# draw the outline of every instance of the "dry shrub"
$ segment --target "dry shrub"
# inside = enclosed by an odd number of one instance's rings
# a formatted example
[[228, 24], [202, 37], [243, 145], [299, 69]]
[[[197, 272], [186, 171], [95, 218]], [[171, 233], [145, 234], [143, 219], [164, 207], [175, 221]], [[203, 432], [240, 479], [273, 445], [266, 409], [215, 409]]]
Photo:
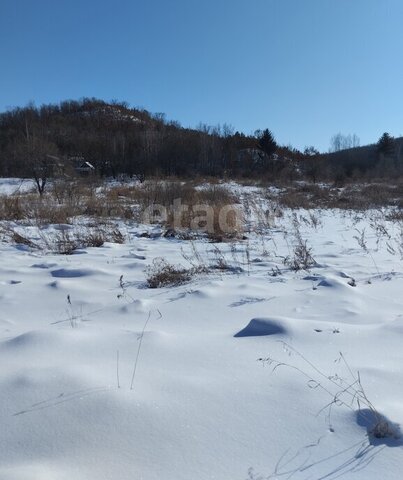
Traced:
[[[150, 181], [130, 190], [131, 199], [139, 205], [143, 221], [154, 223], [163, 223], [169, 232], [169, 236], [187, 237], [192, 238], [192, 234], [199, 234], [207, 231], [209, 235], [226, 237], [235, 236], [243, 230], [243, 218], [236, 196], [226, 188], [217, 184], [195, 187], [190, 183], [175, 181], [164, 182], [158, 181]], [[225, 228], [220, 223], [220, 213], [224, 207], [233, 206], [236, 211], [230, 212], [227, 217]], [[162, 217], [158, 207], [164, 207], [166, 215]]]
[[14, 231], [11, 238], [12, 238], [13, 242], [17, 244], [18, 245], [26, 245], [26, 246], [31, 248], [35, 248], [36, 245], [27, 237], [25, 237], [19, 233]]
[[109, 198], [121, 201], [129, 200], [145, 208], [151, 205], [162, 205], [167, 207], [173, 204], [175, 199], [181, 198], [182, 203], [188, 202], [193, 196], [196, 189], [189, 184], [178, 181], [169, 181], [149, 180], [140, 185], [130, 186], [120, 186], [112, 188], [106, 195]]
[[194, 204], [186, 211], [179, 214], [176, 212], [169, 212], [167, 220], [165, 224], [169, 231], [174, 232], [175, 236], [183, 237], [183, 235], [191, 237], [197, 235], [205, 233], [210, 241], [221, 242], [230, 239], [238, 238], [243, 233], [244, 225], [244, 217], [240, 208], [235, 207], [226, 213], [223, 209], [227, 205], [217, 206], [213, 206], [207, 205], [209, 208], [207, 220], [205, 210], [198, 210]]
[[175, 181], [160, 181], [147, 181], [140, 185], [127, 188], [122, 191], [121, 187], [110, 190], [110, 195], [115, 196], [118, 192], [118, 196], [128, 198], [138, 203], [141, 207], [146, 208], [152, 205], [161, 205], [167, 208], [171, 208], [176, 199], [180, 199], [181, 203], [190, 206], [200, 204], [205, 204], [215, 206], [223, 204], [228, 204], [237, 203], [236, 197], [225, 187], [218, 185], [210, 185], [203, 187], [197, 188], [190, 183]]
[[203, 176], [199, 174], [195, 174], [195, 176], [191, 179], [186, 181], [192, 185], [196, 187], [200, 186], [209, 185], [220, 185], [220, 184], [223, 180], [222, 178], [215, 176]]
[[58, 205], [50, 195], [43, 195], [41, 198], [34, 194], [24, 194], [16, 196], [2, 197], [0, 201], [0, 220], [28, 221], [37, 225], [57, 224], [70, 222], [70, 218], [78, 213], [72, 210], [66, 205]]
[[386, 206], [398, 206], [402, 200], [402, 188], [400, 184], [390, 185], [385, 183], [361, 184], [357, 183], [347, 185], [343, 188], [338, 188], [305, 183], [299, 186], [285, 189], [279, 196], [280, 203], [286, 207], [294, 209], [299, 208], [303, 208], [307, 209], [314, 208], [336, 208], [354, 210], [364, 210]]
[[111, 196], [103, 197], [93, 195], [93, 196], [87, 198], [83, 205], [82, 212], [83, 215], [94, 217], [109, 218], [118, 218], [122, 217], [122, 205], [118, 201], [114, 202]]
[[61, 205], [68, 205], [72, 208], [78, 208], [84, 199], [94, 194], [94, 188], [89, 184], [87, 184], [80, 180], [71, 180], [69, 181], [61, 179], [54, 180], [47, 192], [47, 195]]
[[321, 186], [314, 184], [308, 184], [304, 183], [295, 187], [286, 189], [280, 194], [279, 201], [284, 207], [295, 209], [300, 208], [308, 209], [321, 207], [322, 208], [327, 207], [333, 195], [337, 195], [336, 190], [326, 186]]
[[71, 224], [73, 218], [82, 215], [100, 218], [114, 218], [133, 219], [133, 209], [117, 196], [98, 194], [92, 186], [87, 187], [81, 183], [63, 182], [58, 181], [41, 197], [35, 194], [24, 194], [0, 198], [0, 220], [24, 220], [39, 226], [54, 224]]
[[288, 266], [294, 271], [304, 270], [308, 270], [313, 267], [317, 265], [317, 264], [312, 254], [312, 248], [308, 246], [307, 241], [302, 241], [294, 247], [293, 255], [285, 259], [284, 263]]
[[106, 242], [117, 243], [121, 244], [125, 242], [125, 236], [118, 227], [114, 225], [106, 224], [107, 225], [94, 227], [86, 226], [82, 226], [73, 228], [65, 227], [57, 231], [52, 231], [45, 233], [38, 228], [40, 240], [36, 243], [29, 239], [27, 235], [17, 232], [14, 228], [4, 225], [1, 228], [1, 232], [7, 240], [20, 245], [25, 245], [31, 248], [38, 249], [44, 249], [57, 254], [68, 255], [81, 248], [96, 247], [102, 247]]
[[47, 240], [48, 246], [53, 253], [64, 255], [70, 255], [74, 253], [80, 246], [78, 240], [74, 236], [74, 235], [65, 229], [62, 229], [56, 236], [52, 238]]
[[26, 209], [26, 218], [34, 221], [38, 225], [42, 226], [52, 224], [67, 224], [71, 223], [71, 219], [75, 216], [76, 212], [71, 210], [67, 205], [55, 205], [49, 197], [42, 197], [42, 199], [37, 199], [30, 204]]
[[25, 214], [23, 207], [21, 204], [21, 200], [19, 196], [11, 196], [0, 196], [0, 220], [14, 221], [23, 219]]
[[[102, 187], [95, 188], [93, 184], [75, 180], [71, 181], [57, 180], [52, 183], [47, 192], [41, 197], [35, 194], [24, 194], [16, 196], [4, 197], [0, 198], [0, 220], [24, 220], [39, 226], [51, 224], [71, 224], [73, 218], [82, 215], [97, 218], [119, 218], [127, 220], [132, 219], [141, 220], [141, 213], [154, 205], [160, 205], [167, 209], [168, 217], [166, 223], [167, 228], [174, 228], [175, 210], [175, 200], [180, 200], [181, 204], [188, 206], [188, 212], [184, 212], [179, 222], [182, 229], [203, 230], [194, 220], [197, 216], [196, 205], [205, 205], [214, 209], [214, 234], [226, 234], [219, 226], [218, 219], [220, 210], [223, 206], [236, 204], [238, 199], [226, 188], [217, 184], [197, 187], [191, 184], [175, 180], [162, 181], [156, 180], [149, 181], [136, 185], [120, 185], [112, 188]], [[229, 220], [230, 235], [241, 230], [241, 222]]]
[[209, 205], [215, 206], [219, 206], [239, 203], [239, 201], [235, 195], [230, 191], [226, 187], [218, 185], [209, 185], [201, 189], [197, 190], [197, 201], [202, 204], [205, 203]]
[[312, 267], [317, 266], [317, 263], [314, 258], [312, 248], [308, 246], [308, 242], [302, 238], [302, 235], [300, 229], [300, 222], [296, 214], [297, 213], [293, 213], [292, 221], [294, 242], [293, 250], [291, 255], [285, 258], [284, 264], [288, 266], [295, 271], [304, 270], [308, 270]]
[[53, 253], [65, 255], [71, 255], [78, 249], [87, 248], [91, 247], [96, 248], [102, 247], [107, 242], [123, 244], [125, 240], [124, 234], [115, 226], [111, 225], [106, 225], [102, 227], [77, 227], [73, 229], [63, 228], [59, 231], [55, 233], [41, 234], [42, 238], [43, 246]]
[[126, 240], [124, 235], [119, 228], [116, 227], [109, 230], [107, 240], [109, 242], [119, 244], [124, 244]]
[[5, 238], [5, 239], [14, 243], [18, 245], [24, 245], [28, 247], [33, 249], [38, 248], [38, 245], [31, 240], [26, 236], [18, 232], [13, 228], [9, 226], [5, 225], [1, 225], [0, 232]]
[[370, 208], [374, 207], [392, 205], [394, 204], [398, 195], [398, 191], [395, 186], [391, 186], [384, 184], [374, 184], [372, 185], [366, 185], [360, 190], [359, 194], [362, 199], [367, 202]]
[[82, 228], [71, 231], [63, 229], [52, 244], [56, 247], [56, 253], [66, 254], [70, 254], [79, 248], [86, 248], [90, 247], [97, 248], [102, 247], [107, 242], [123, 244], [125, 240], [123, 233], [116, 227], [109, 226], [109, 228], [101, 228], [99, 227], [94, 229], [88, 228]]
[[190, 281], [194, 273], [192, 269], [186, 269], [179, 265], [170, 264], [163, 258], [155, 258], [152, 265], [147, 268], [146, 273], [147, 277], [146, 280], [148, 288], [159, 288], [167, 286], [178, 286]]
[[22, 235], [15, 231], [12, 232], [12, 237], [11, 237], [13, 242], [20, 245], [24, 245], [29, 247], [32, 248], [37, 248], [37, 245], [29, 239], [29, 238]]
[[94, 231], [86, 231], [84, 234], [82, 231], [77, 240], [82, 247], [91, 247], [98, 248], [103, 246], [106, 240], [105, 233], [101, 230], [98, 229]]
[[304, 194], [292, 189], [293, 190], [287, 190], [287, 192], [280, 195], [279, 201], [282, 206], [286, 208], [295, 209], [303, 208], [304, 209], [315, 208], [315, 206], [311, 200]]
[[394, 222], [403, 222], [403, 209], [400, 209], [400, 208], [396, 210], [393, 210], [385, 215], [385, 219]]

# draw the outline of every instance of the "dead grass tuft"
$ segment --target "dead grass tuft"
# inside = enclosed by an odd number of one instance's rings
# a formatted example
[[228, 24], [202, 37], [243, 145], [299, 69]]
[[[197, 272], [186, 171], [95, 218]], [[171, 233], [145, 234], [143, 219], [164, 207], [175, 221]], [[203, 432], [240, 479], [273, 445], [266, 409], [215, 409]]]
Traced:
[[147, 268], [146, 273], [147, 278], [146, 280], [148, 288], [159, 288], [169, 286], [176, 286], [181, 285], [190, 281], [195, 272], [191, 269], [186, 269], [180, 265], [175, 265], [168, 263], [163, 257], [154, 259], [153, 263]]

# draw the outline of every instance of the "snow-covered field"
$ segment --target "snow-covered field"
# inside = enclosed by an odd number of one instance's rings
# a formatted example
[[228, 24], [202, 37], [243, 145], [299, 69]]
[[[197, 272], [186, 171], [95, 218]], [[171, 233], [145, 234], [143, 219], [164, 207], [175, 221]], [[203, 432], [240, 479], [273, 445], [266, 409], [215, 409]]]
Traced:
[[18, 193], [25, 193], [31, 191], [35, 189], [35, 185], [33, 180], [29, 179], [11, 178], [0, 178], [0, 195], [10, 195]]
[[[189, 268], [186, 258], [199, 254], [206, 264], [213, 264], [218, 255], [214, 245], [202, 239], [192, 242], [160, 237], [146, 238], [140, 234], [153, 228], [142, 225], [126, 224], [128, 242], [81, 250], [70, 256], [47, 254], [8, 242], [0, 243], [0, 480], [158, 480], [236, 480], [276, 478], [309, 479], [400, 479], [403, 468], [403, 441], [399, 435], [403, 417], [403, 264], [398, 251], [399, 238], [395, 226], [386, 224], [392, 238], [377, 236], [364, 215], [360, 220], [333, 210], [315, 213], [322, 221], [315, 227], [301, 220], [301, 232], [318, 264], [307, 271], [291, 271], [281, 260], [292, 252], [292, 215], [286, 211], [269, 232], [248, 234], [248, 240], [216, 245], [229, 265], [237, 268], [197, 275], [189, 282], [180, 286], [151, 289], [145, 287], [145, 269], [157, 256]], [[385, 438], [375, 438], [369, 431], [384, 418], [390, 430]], [[365, 227], [368, 252], [356, 240]]]

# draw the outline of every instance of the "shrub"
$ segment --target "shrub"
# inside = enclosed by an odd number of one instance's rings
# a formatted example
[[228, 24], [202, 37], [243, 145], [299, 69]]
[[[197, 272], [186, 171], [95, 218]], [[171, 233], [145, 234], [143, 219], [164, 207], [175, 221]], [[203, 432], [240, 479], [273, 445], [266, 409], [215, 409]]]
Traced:
[[55, 237], [49, 240], [48, 238], [46, 242], [50, 248], [54, 253], [65, 255], [70, 255], [79, 248], [79, 243], [75, 237], [68, 231], [66, 229], [62, 229]]
[[163, 258], [155, 258], [152, 265], [147, 268], [146, 273], [147, 277], [146, 281], [149, 288], [159, 288], [167, 286], [178, 286], [191, 280], [193, 274], [193, 270], [186, 269], [179, 265], [170, 264]]
[[[240, 208], [234, 207], [239, 202], [234, 194], [224, 187], [219, 185], [203, 185], [196, 188], [190, 183], [175, 181], [149, 181], [130, 190], [131, 199], [138, 204], [142, 215], [142, 220], [146, 222], [163, 224], [170, 233], [183, 238], [184, 231], [197, 234], [207, 231], [211, 235], [224, 237], [237, 235], [243, 228], [243, 220]], [[231, 212], [226, 216], [223, 207], [233, 207]], [[164, 210], [165, 215], [156, 215], [155, 211], [160, 212], [161, 206]]]
[[24, 245], [32, 249], [40, 248], [38, 245], [26, 236], [18, 232], [10, 226], [4, 224], [0, 226], [0, 233], [5, 241], [10, 241], [18, 245]]
[[306, 240], [300, 242], [294, 247], [294, 251], [292, 256], [286, 258], [284, 263], [288, 266], [295, 271], [304, 270], [308, 270], [317, 264], [312, 255], [312, 248], [308, 247]]
[[304, 270], [308, 270], [317, 264], [312, 254], [312, 248], [308, 246], [307, 240], [303, 240], [302, 235], [300, 229], [300, 224], [297, 215], [293, 213], [292, 223], [293, 227], [294, 245], [292, 255], [288, 256], [284, 261], [284, 264], [288, 266], [295, 271]]
[[10, 221], [20, 220], [24, 218], [24, 210], [20, 200], [20, 196], [0, 196], [0, 219], [5, 220], [12, 220]]

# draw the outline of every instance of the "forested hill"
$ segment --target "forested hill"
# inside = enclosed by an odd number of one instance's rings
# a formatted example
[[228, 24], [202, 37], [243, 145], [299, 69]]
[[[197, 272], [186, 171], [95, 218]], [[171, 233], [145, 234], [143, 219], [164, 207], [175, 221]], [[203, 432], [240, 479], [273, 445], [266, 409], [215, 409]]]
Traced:
[[322, 160], [329, 165], [332, 165], [347, 177], [355, 177], [366, 172], [372, 177], [380, 178], [385, 177], [394, 177], [403, 175], [403, 137], [393, 138], [384, 133], [377, 143], [370, 145], [346, 149], [321, 155]]
[[22, 108], [15, 108], [0, 114], [0, 176], [31, 176], [39, 171], [49, 176], [53, 175], [55, 164], [71, 165], [73, 159], [81, 159], [92, 164], [99, 175], [115, 176], [119, 174], [137, 175], [143, 177], [154, 175], [168, 176], [172, 175], [185, 176], [202, 175], [206, 176], [253, 177], [284, 181], [303, 179], [331, 181], [362, 176], [368, 178], [403, 175], [403, 139], [395, 139], [385, 134], [378, 143], [371, 146], [348, 149], [329, 154], [321, 154], [312, 147], [301, 152], [291, 147], [280, 147], [269, 129], [259, 130], [249, 136], [235, 131], [228, 125], [212, 127], [202, 124], [196, 129], [183, 128], [178, 122], [166, 120], [164, 114], [153, 114], [143, 109], [131, 108], [124, 102], [107, 102], [92, 98], [85, 98], [77, 101], [73, 100], [36, 107], [32, 105]]
[[213, 127], [202, 125], [197, 129], [182, 128], [178, 122], [167, 121], [163, 114], [152, 114], [144, 110], [131, 108], [124, 102], [107, 103], [101, 100], [86, 98], [78, 101], [65, 101], [55, 105], [31, 106], [16, 108], [0, 114], [0, 176], [29, 175], [30, 164], [43, 161], [45, 157], [65, 159], [79, 156], [92, 163], [100, 174], [113, 175], [120, 173], [133, 174], [191, 175], [195, 173], [205, 175], [221, 175], [227, 172], [239, 174], [252, 167], [246, 160], [242, 166], [240, 152], [252, 152], [256, 149], [262, 151], [260, 168], [265, 169], [264, 161], [278, 149], [268, 130], [249, 136], [233, 131], [229, 126]]

